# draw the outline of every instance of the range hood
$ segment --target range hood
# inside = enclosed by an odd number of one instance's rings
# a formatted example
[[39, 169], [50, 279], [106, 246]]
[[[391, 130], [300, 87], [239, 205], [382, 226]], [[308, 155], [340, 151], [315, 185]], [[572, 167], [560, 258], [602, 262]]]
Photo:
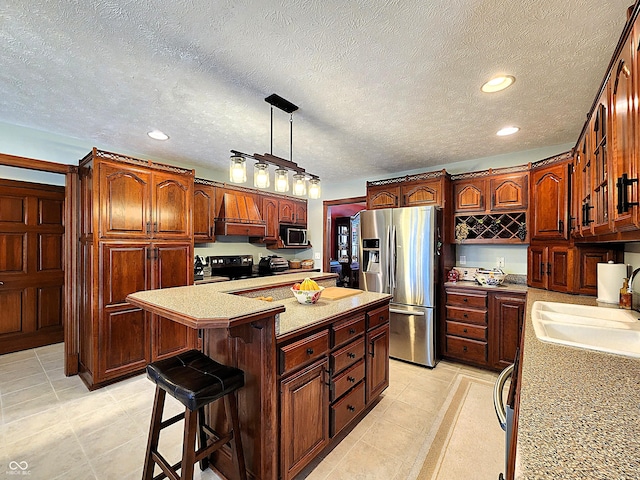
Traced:
[[264, 237], [266, 234], [266, 222], [262, 219], [258, 208], [253, 197], [237, 193], [225, 193], [222, 200], [222, 204], [219, 210], [219, 214], [215, 221], [215, 235], [237, 235], [253, 237]]

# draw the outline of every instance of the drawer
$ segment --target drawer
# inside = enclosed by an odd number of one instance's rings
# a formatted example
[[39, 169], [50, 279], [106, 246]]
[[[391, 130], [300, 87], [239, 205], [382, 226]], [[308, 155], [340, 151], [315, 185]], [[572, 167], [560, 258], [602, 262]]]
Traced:
[[345, 393], [364, 378], [365, 372], [365, 363], [363, 358], [360, 361], [334, 378], [332, 382], [333, 386], [331, 393], [331, 399], [332, 403], [336, 399], [341, 397]]
[[447, 297], [446, 304], [481, 309], [487, 307], [487, 292], [455, 292], [447, 291]]
[[221, 235], [230, 235], [253, 236], [260, 236], [264, 237], [266, 234], [266, 225], [250, 224], [226, 222], [216, 222], [216, 234]]
[[329, 333], [327, 329], [320, 332], [288, 345], [281, 347], [279, 351], [280, 369], [280, 373], [288, 372], [304, 364], [325, 354], [329, 349]]
[[487, 340], [487, 333], [488, 327], [450, 321], [446, 321], [446, 333], [449, 335], [454, 335], [478, 340], [485, 341]]
[[331, 406], [330, 418], [331, 432], [331, 437], [337, 434], [356, 417], [363, 411], [365, 404], [365, 391], [364, 382], [360, 382], [353, 390], [337, 402]]
[[335, 375], [364, 357], [365, 349], [365, 344], [364, 339], [362, 336], [360, 339], [354, 341], [342, 348], [332, 353], [330, 359], [330, 364], [331, 372]]
[[446, 308], [447, 319], [450, 320], [459, 321], [465, 323], [472, 323], [482, 325], [487, 325], [487, 310], [479, 310], [467, 309], [458, 307], [454, 307], [447, 305]]
[[363, 334], [365, 330], [365, 318], [363, 314], [361, 316], [343, 321], [335, 324], [332, 326], [333, 338], [333, 345], [336, 346], [340, 345]]
[[367, 312], [368, 328], [370, 330], [375, 327], [389, 321], [389, 306], [385, 306], [374, 310]]
[[446, 351], [447, 355], [463, 360], [468, 360], [473, 362], [487, 364], [487, 344], [488, 343], [469, 339], [464, 339], [447, 335], [446, 338]]

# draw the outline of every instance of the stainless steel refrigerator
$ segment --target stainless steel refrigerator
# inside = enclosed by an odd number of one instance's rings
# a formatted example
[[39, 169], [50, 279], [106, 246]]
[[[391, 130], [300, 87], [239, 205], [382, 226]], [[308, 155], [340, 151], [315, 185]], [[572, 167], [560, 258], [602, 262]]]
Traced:
[[360, 211], [360, 288], [369, 291], [393, 294], [390, 309], [390, 356], [399, 359], [431, 367], [436, 365], [435, 353], [436, 275], [440, 253], [439, 208], [428, 206]]

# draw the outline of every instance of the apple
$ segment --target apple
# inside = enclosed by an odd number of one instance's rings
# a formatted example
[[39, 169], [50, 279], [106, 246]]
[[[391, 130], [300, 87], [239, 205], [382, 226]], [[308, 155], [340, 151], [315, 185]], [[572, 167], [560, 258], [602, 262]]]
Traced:
[[295, 290], [300, 290], [300, 288], [301, 284], [299, 283], [295, 283], [292, 288]]

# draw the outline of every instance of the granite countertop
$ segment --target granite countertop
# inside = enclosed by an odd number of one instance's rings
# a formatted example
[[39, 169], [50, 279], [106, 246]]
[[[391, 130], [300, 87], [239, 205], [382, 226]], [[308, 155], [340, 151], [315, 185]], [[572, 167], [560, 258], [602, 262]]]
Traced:
[[[314, 305], [300, 305], [287, 290], [291, 284], [302, 280], [307, 277], [314, 279], [321, 285], [326, 286], [335, 285], [336, 274], [304, 271], [296, 273], [223, 282], [145, 291], [135, 293], [128, 296], [127, 300], [134, 305], [150, 310], [193, 328], [226, 328], [232, 325], [238, 325], [261, 316], [276, 315], [276, 335], [281, 336], [343, 313], [349, 310], [390, 298], [390, 295], [365, 292], [339, 300], [330, 301], [321, 299]], [[251, 298], [259, 296], [271, 296], [275, 299], [270, 302]]]
[[588, 305], [597, 305], [594, 297], [570, 295], [529, 288], [525, 325], [515, 479], [523, 480], [561, 478], [566, 479], [640, 479], [640, 360], [599, 352], [542, 342], [537, 339], [531, 320], [531, 307], [536, 300]]

